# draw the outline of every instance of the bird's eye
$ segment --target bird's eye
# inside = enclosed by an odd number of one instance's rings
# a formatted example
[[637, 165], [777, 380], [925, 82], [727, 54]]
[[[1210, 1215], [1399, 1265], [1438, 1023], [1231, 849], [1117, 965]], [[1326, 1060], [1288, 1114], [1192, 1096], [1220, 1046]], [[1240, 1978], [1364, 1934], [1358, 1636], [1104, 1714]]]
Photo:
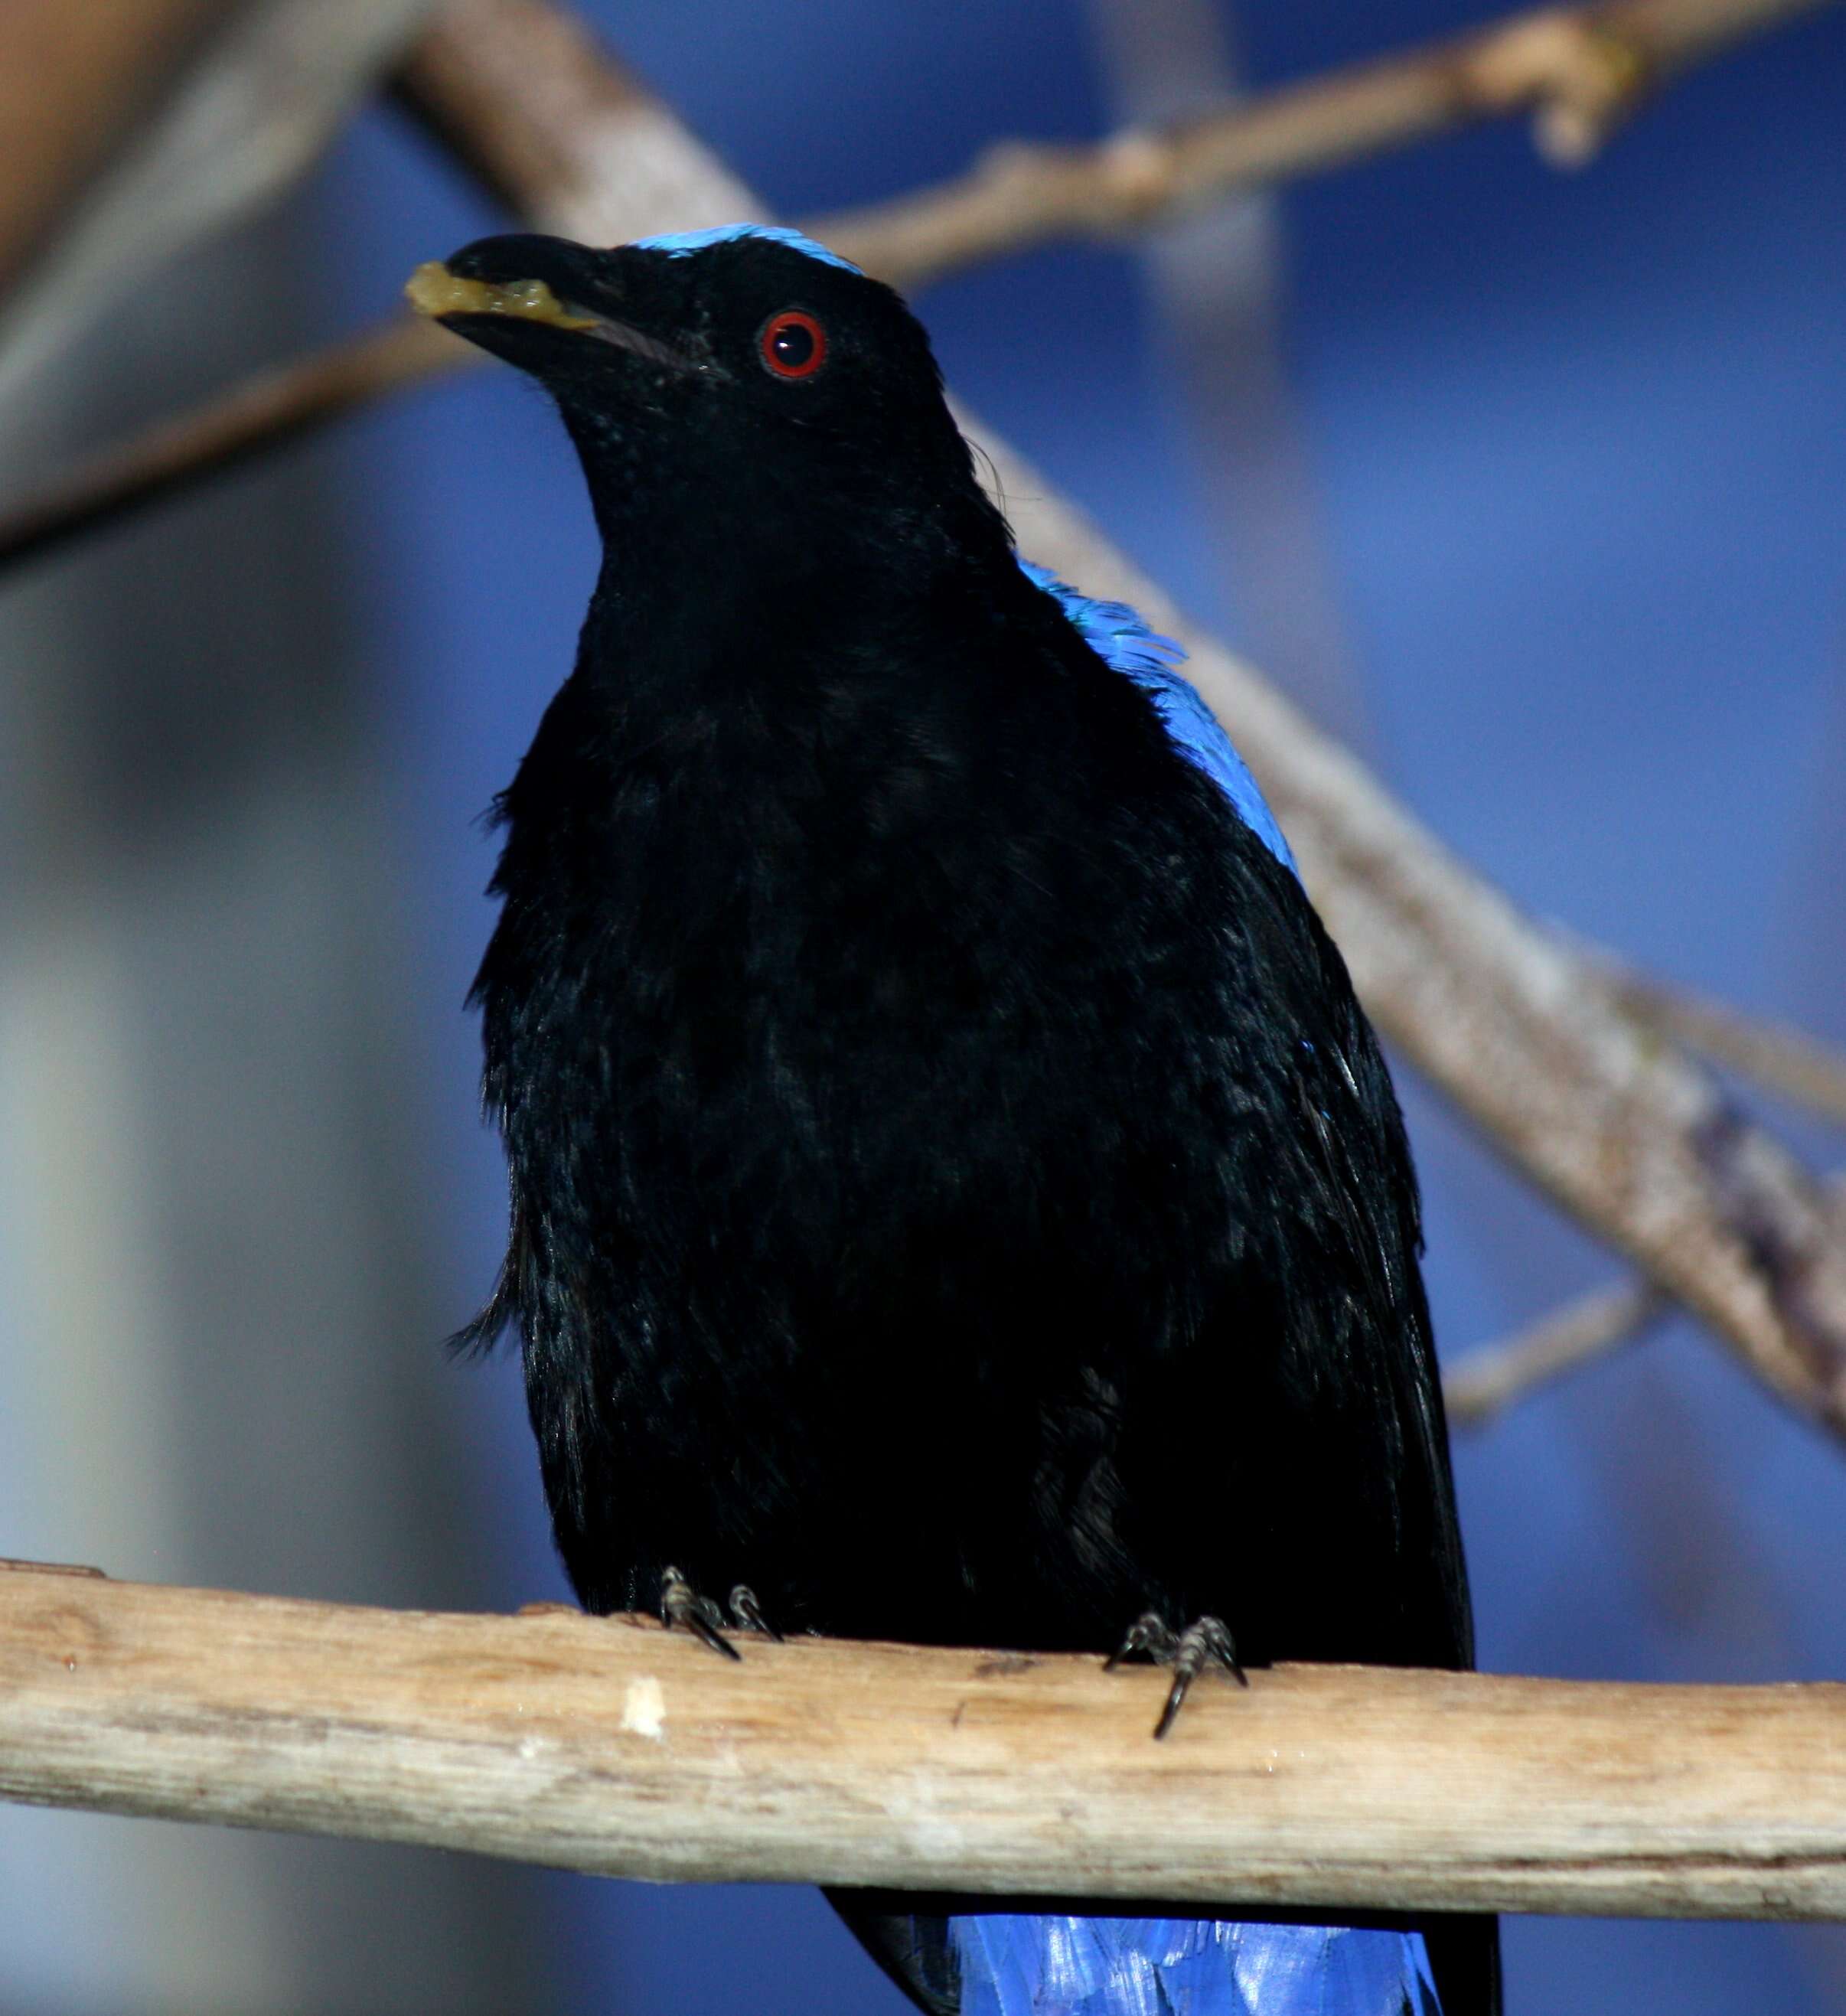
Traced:
[[815, 317], [802, 311], [790, 309], [775, 313], [763, 326], [758, 337], [759, 354], [765, 365], [774, 376], [786, 379], [804, 379], [816, 374], [825, 361], [828, 347], [825, 329]]

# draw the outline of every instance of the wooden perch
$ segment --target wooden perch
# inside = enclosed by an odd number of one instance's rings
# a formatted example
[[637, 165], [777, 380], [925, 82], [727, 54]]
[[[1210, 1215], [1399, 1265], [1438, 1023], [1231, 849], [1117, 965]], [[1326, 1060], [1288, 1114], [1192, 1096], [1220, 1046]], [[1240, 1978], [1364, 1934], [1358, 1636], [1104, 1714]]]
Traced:
[[1148, 1733], [1166, 1679], [1144, 1668], [1107, 1676], [1097, 1660], [818, 1641], [746, 1644], [739, 1665], [643, 1619], [402, 1613], [20, 1571], [0, 1573], [0, 1796], [40, 1805], [445, 1846], [611, 1875], [666, 1881], [785, 1881], [1186, 1903], [1783, 1918], [1846, 1917], [1846, 1687], [1622, 1686], [1339, 1667], [1255, 1672], [1248, 1690], [1202, 1683], [1166, 1742]]
[[[1234, 193], [1295, 179], [1493, 118], [1531, 113], [1552, 157], [1579, 161], [1664, 82], [1733, 44], [1830, 0], [1598, 0], [1590, 5], [1539, 7], [1474, 33], [1259, 94], [1231, 110], [1163, 131], [1130, 131], [1087, 147], [1013, 143], [993, 149], [962, 178], [886, 203], [809, 221], [812, 233], [896, 285], [912, 288], [947, 272], [1055, 239], [1144, 230]], [[539, 227], [602, 243], [653, 229], [689, 229], [765, 213], [655, 100], [596, 50], [584, 28], [549, 0], [454, 0], [405, 66], [401, 95], [506, 200]], [[479, 364], [480, 354], [455, 344], [448, 355], [387, 328], [278, 373], [99, 455], [0, 513], [0, 570], [90, 531], [422, 375]], [[530, 54], [516, 103], [505, 110], [486, 81], [522, 50]]]

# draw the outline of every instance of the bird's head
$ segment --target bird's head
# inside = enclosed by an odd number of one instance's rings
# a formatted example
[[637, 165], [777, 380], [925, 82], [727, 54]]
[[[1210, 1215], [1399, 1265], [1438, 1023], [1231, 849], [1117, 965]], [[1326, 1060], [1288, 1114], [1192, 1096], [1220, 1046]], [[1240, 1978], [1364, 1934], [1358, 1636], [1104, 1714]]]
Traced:
[[948, 412], [927, 334], [895, 293], [799, 233], [741, 225], [596, 250], [554, 237], [517, 234], [477, 240], [448, 260], [419, 268], [406, 291], [418, 309], [533, 376], [552, 394], [580, 452], [606, 545], [648, 566], [696, 533], [697, 545], [739, 560], [753, 552], [782, 567], [837, 566], [855, 549], [1006, 548], [1005, 524], [977, 486], [968, 448]]

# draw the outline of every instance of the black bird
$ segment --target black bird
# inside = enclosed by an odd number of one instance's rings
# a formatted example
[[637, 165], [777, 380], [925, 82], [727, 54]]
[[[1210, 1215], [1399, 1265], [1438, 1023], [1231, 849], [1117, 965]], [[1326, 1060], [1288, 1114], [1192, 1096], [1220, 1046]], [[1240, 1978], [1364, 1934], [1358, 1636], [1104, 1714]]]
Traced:
[[[1143, 625], [1023, 566], [947, 408], [926, 334], [894, 293], [795, 233], [742, 225], [599, 251], [538, 236], [482, 239], [412, 283], [417, 304], [548, 388], [580, 453], [604, 551], [576, 663], [498, 806], [501, 915], [479, 974], [488, 1104], [505, 1135], [513, 1201], [509, 1251], [471, 1342], [516, 1325], [556, 1544], [590, 1611], [654, 1607], [729, 1651], [714, 1595], [738, 1585], [737, 1621], [797, 1632], [1054, 1651], [1139, 1650], [1178, 1663], [1169, 1716], [1201, 1665], [1289, 1659], [1468, 1666], [1470, 1609], [1419, 1260], [1419, 1199], [1397, 1105], [1376, 1043], [1248, 771]], [[923, 2008], [966, 2015], [1391, 2015], [1434, 2008], [1423, 1946], [1448, 2016], [1498, 2008], [1493, 1921], [1429, 1920], [1420, 1931], [1094, 1916], [842, 1895], [840, 1908]]]

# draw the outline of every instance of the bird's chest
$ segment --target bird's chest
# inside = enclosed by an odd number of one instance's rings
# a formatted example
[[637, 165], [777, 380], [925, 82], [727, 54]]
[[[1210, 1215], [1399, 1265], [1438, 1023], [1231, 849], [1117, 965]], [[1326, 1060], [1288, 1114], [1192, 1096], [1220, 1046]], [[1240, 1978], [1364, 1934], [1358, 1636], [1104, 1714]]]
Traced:
[[1046, 1192], [1048, 1162], [1077, 1157], [1107, 1183], [1109, 1159], [1169, 1151], [1176, 1107], [1189, 1107], [1186, 1132], [1222, 1087], [1222, 942], [1176, 898], [1170, 837], [1122, 832], [1076, 804], [1061, 815], [966, 777], [841, 775], [812, 760], [790, 775], [720, 770], [614, 805], [575, 849], [566, 875], [548, 872], [507, 917], [529, 949], [488, 999], [531, 1128], [549, 1140], [567, 1132], [570, 1154], [533, 1157], [532, 1168], [567, 1168], [575, 1193], [606, 1214], [678, 1210], [701, 1218], [703, 1237], [732, 1213], [747, 1214], [759, 1238], [780, 1221], [857, 1228], [995, 1209], [1009, 1190]]

